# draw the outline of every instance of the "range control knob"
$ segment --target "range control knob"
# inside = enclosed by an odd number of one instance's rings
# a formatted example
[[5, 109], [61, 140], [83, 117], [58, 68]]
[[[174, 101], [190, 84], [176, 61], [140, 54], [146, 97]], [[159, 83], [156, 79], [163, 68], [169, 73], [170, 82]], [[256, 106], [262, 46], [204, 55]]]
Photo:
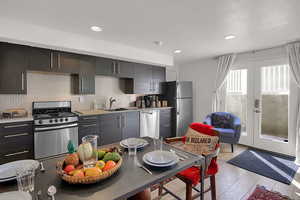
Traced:
[[51, 119], [50, 118], [49, 123], [53, 123], [53, 120]]
[[62, 119], [61, 117], [60, 122], [63, 122], [63, 118]]
[[41, 124], [44, 122], [41, 120], [39, 120], [38, 123]]
[[65, 118], [66, 123], [69, 119], [67, 118]]
[[55, 122], [58, 122], [58, 119], [55, 119]]

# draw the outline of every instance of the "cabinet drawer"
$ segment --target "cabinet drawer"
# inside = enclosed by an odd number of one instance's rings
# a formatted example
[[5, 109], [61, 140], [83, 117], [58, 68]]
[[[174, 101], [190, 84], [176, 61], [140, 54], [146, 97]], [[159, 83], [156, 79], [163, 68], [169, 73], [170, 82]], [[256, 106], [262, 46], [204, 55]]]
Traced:
[[82, 124], [89, 124], [98, 123], [98, 116], [94, 115], [96, 116], [91, 115], [93, 116], [83, 116], [79, 117], [79, 122], [80, 126]]
[[31, 135], [18, 140], [7, 142], [1, 144], [0, 157], [0, 162], [5, 162], [21, 159], [29, 158], [33, 158], [33, 136]]
[[24, 122], [20, 123], [9, 123], [1, 124], [0, 127], [0, 143], [5, 143], [18, 140], [22, 140], [27, 137], [33, 135], [33, 131], [32, 122]]

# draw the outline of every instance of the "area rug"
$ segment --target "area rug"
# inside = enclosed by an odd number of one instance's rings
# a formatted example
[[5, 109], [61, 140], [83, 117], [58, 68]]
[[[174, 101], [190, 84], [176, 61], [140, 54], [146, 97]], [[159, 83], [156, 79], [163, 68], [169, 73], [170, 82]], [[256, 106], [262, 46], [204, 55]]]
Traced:
[[233, 165], [261, 175], [289, 185], [290, 185], [292, 180], [293, 180], [294, 176], [298, 169], [298, 166], [294, 162], [295, 158], [276, 154], [264, 151], [250, 149], [243, 152], [227, 162]]
[[291, 200], [290, 198], [281, 194], [277, 192], [267, 190], [265, 187], [261, 186], [257, 186], [256, 188], [251, 195], [247, 200]]

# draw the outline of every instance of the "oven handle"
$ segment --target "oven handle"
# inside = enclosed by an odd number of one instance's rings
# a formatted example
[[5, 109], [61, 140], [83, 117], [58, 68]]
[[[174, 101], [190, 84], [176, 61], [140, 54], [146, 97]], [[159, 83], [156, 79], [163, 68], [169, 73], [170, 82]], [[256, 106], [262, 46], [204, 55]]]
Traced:
[[37, 127], [36, 126], [35, 131], [39, 131], [50, 130], [56, 129], [69, 128], [78, 126], [78, 123], [73, 123], [75, 124], [62, 125], [58, 126], [44, 127]]

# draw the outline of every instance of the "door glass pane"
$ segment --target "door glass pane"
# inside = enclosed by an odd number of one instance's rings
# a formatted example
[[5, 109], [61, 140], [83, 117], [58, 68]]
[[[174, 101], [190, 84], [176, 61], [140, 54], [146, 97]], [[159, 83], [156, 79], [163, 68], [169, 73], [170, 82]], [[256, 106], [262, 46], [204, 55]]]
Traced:
[[247, 69], [241, 69], [239, 70], [231, 70], [228, 75], [226, 81], [226, 101], [225, 99], [226, 104], [225, 108], [226, 112], [228, 112], [232, 113], [241, 119], [242, 131], [242, 135], [245, 136], [247, 135], [246, 131], [247, 111]]
[[261, 137], [269, 139], [281, 140], [287, 142], [288, 136], [288, 125], [289, 91], [289, 69], [288, 65], [280, 65], [276, 66], [267, 66], [261, 68], [261, 105], [257, 106], [261, 113], [260, 131]]

